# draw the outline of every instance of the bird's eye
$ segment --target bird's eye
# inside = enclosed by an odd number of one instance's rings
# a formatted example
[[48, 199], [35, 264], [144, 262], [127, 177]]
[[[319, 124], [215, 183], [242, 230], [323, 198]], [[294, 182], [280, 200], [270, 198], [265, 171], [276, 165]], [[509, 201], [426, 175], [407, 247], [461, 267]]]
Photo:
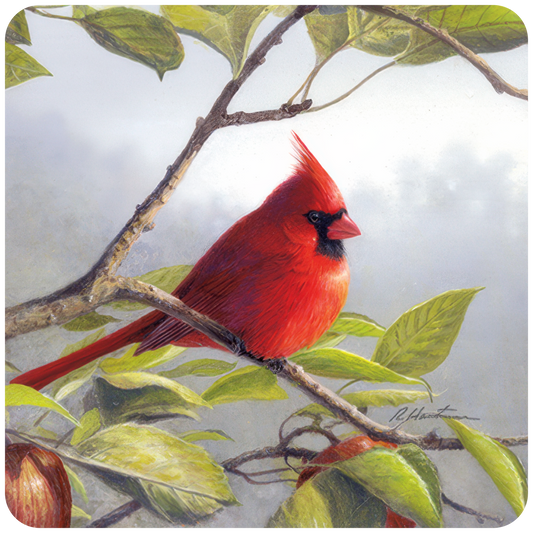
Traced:
[[318, 222], [320, 218], [320, 214], [318, 212], [314, 211], [310, 211], [307, 215], [308, 220], [313, 224], [314, 224]]

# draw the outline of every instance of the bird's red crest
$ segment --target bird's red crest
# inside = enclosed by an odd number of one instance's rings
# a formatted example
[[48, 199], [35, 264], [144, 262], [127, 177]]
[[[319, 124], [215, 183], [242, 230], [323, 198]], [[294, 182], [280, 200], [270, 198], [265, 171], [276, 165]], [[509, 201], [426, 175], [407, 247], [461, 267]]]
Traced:
[[296, 150], [296, 156], [298, 163], [295, 168], [295, 173], [305, 178], [310, 187], [314, 185], [316, 197], [321, 199], [321, 202], [326, 202], [321, 207], [324, 211], [333, 213], [337, 212], [340, 208], [345, 207], [344, 201], [339, 189], [333, 180], [315, 157], [295, 132], [292, 132], [294, 139], [293, 144]]

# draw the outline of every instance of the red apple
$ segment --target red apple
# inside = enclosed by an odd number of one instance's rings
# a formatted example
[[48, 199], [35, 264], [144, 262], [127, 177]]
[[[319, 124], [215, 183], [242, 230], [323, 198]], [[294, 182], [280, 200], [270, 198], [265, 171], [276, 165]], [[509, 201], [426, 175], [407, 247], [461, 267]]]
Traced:
[[39, 448], [31, 444], [17, 443], [6, 446], [6, 466], [5, 470], [6, 496], [7, 505], [14, 516], [25, 525], [42, 528], [59, 527], [70, 528], [72, 498], [69, 480], [62, 462], [54, 453]]

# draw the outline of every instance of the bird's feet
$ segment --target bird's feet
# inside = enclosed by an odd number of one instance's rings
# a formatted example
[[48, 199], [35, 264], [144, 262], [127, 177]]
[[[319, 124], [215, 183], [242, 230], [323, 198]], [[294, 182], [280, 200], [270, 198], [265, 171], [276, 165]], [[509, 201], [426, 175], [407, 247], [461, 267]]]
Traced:
[[267, 361], [267, 366], [274, 374], [278, 374], [284, 370], [287, 364], [287, 363], [286, 359], [271, 359]]

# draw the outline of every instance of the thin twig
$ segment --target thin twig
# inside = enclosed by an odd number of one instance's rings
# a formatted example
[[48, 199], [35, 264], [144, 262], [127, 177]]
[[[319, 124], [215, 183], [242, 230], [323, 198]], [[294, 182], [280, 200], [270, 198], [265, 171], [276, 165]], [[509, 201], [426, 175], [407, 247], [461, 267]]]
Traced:
[[85, 526], [87, 528], [106, 528], [111, 526], [122, 520], [141, 508], [143, 504], [141, 504], [135, 500], [131, 500], [131, 501], [121, 506], [100, 518], [96, 520]]
[[475, 516], [479, 523], [484, 523], [484, 519], [494, 521], [501, 525], [504, 519], [496, 515], [492, 515], [481, 513], [475, 510], [460, 504], [451, 500], [443, 493], [441, 493], [442, 502], [447, 505], [460, 512], [471, 515]]
[[396, 65], [396, 61], [392, 61], [380, 67], [374, 71], [360, 82], [354, 87], [342, 95], [328, 103], [310, 108], [307, 112], [314, 112], [322, 110], [335, 104], [343, 100], [348, 97], [354, 92], [371, 79], [381, 72], [391, 67]]

